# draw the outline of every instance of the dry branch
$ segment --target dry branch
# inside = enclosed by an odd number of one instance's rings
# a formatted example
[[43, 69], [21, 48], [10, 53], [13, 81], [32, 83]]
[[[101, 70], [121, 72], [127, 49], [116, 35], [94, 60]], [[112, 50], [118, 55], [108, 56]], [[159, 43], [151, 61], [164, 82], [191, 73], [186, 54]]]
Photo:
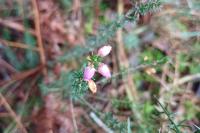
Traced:
[[20, 119], [17, 115], [12, 109], [7, 101], [1, 93], [0, 94], [0, 98], [2, 103], [9, 113], [12, 118], [14, 119], [17, 124], [17, 126], [21, 129], [22, 133], [28, 133], [22, 123]]
[[[36, 31], [37, 40], [39, 47], [40, 54], [41, 64], [44, 65], [46, 64], [46, 61], [44, 48], [42, 40], [41, 32], [40, 23], [40, 16], [38, 8], [37, 2], [36, 0], [32, 0], [33, 9], [34, 15], [34, 20]], [[44, 69], [43, 74], [46, 75], [47, 73], [46, 67], [44, 67]]]
[[8, 41], [6, 40], [0, 39], [0, 41], [2, 44], [7, 46], [19, 48], [32, 50], [35, 51], [39, 51], [39, 49], [38, 48], [30, 47], [26, 44], [15, 42]]

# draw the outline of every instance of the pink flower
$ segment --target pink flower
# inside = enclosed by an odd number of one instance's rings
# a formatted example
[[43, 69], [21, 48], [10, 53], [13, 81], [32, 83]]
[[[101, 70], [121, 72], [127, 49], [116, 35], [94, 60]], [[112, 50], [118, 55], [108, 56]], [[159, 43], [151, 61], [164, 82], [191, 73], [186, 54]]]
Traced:
[[112, 48], [110, 45], [105, 46], [101, 47], [98, 51], [98, 55], [102, 57], [103, 57], [107, 56], [110, 52]]
[[84, 70], [84, 75], [83, 79], [86, 81], [92, 80], [91, 79], [94, 75], [96, 70], [94, 70], [96, 69], [90, 66], [87, 66]]
[[107, 78], [110, 78], [111, 77], [111, 73], [107, 65], [103, 63], [101, 63], [98, 68], [98, 72], [103, 76]]

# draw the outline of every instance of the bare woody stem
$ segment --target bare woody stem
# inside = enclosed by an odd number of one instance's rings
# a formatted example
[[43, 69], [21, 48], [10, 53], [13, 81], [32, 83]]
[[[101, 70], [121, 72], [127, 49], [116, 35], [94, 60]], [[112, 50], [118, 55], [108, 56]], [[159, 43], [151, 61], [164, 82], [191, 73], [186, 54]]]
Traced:
[[21, 129], [22, 133], [28, 133], [20, 120], [20, 119], [12, 109], [7, 101], [1, 93], [0, 94], [0, 99], [2, 103], [7, 110], [10, 116], [14, 119], [17, 124], [17, 126]]
[[[44, 48], [42, 40], [41, 32], [40, 21], [40, 16], [38, 8], [37, 2], [36, 0], [32, 0], [32, 2], [34, 13], [34, 21], [36, 30], [37, 42], [39, 46], [40, 56], [41, 63], [42, 65], [46, 65], [46, 60], [45, 55]], [[44, 67], [43, 72], [44, 75], [48, 74], [47, 73], [46, 67]]]

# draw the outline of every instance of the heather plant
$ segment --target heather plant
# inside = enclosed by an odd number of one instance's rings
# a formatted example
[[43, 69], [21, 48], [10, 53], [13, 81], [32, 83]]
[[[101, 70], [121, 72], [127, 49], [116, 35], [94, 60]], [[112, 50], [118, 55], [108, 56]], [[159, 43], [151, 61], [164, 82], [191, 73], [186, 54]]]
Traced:
[[[89, 37], [89, 38], [86, 42], [84, 47], [80, 46], [78, 46], [65, 55], [62, 56], [57, 59], [62, 62], [71, 60], [75, 58], [81, 58], [81, 56], [88, 53], [93, 51], [100, 46], [101, 46], [107, 43], [111, 37], [113, 37], [118, 29], [123, 27], [127, 22], [133, 22], [137, 20], [139, 15], [144, 15], [149, 12], [157, 11], [160, 7], [161, 5], [161, 1], [159, 0], [149, 0], [151, 1], [140, 3], [138, 3], [123, 16], [121, 16], [112, 22], [107, 25], [103, 26], [99, 29], [98, 34], [95, 36]], [[113, 47], [108, 45], [101, 47], [98, 51], [96, 55], [95, 54], [87, 57], [87, 61], [82, 64], [87, 64], [86, 68], [81, 68], [80, 70], [73, 72], [72, 76], [66, 76], [68, 77], [72, 77], [71, 81], [73, 81], [71, 89], [72, 91], [76, 93], [73, 93], [78, 95], [81, 93], [85, 92], [87, 87], [86, 82], [88, 82], [89, 87], [92, 88], [92, 92], [96, 92], [96, 87], [95, 83], [91, 80], [95, 73], [97, 68], [98, 72], [106, 78], [110, 78], [111, 77], [111, 73], [107, 65], [103, 63], [101, 63], [103, 57], [107, 56], [110, 52], [112, 48]], [[47, 88], [42, 85], [41, 84], [43, 92], [46, 92], [48, 88]], [[62, 82], [60, 86], [65, 86]], [[54, 86], [54, 83], [51, 85], [49, 86]], [[56, 89], [54, 90], [56, 90], [60, 87], [56, 87]]]
[[[89, 38], [86, 42], [84, 47], [79, 46], [73, 49], [70, 53], [58, 58], [58, 61], [65, 62], [63, 61], [68, 61], [75, 58], [81, 58], [81, 56], [91, 52], [91, 56], [87, 56], [83, 66], [79, 70], [72, 72], [67, 73], [67, 74], [62, 76], [59, 80], [54, 83], [47, 86], [41, 85], [41, 89], [44, 94], [51, 92], [59, 91], [64, 92], [65, 96], [74, 98], [86, 102], [86, 105], [90, 107], [93, 111], [94, 110], [110, 129], [117, 132], [124, 133], [131, 129], [127, 128], [129, 123], [125, 122], [120, 122], [110, 113], [105, 115], [101, 113], [97, 110], [92, 107], [86, 100], [83, 100], [85, 95], [90, 92], [87, 90], [91, 90], [92, 93], [96, 93], [98, 89], [96, 85], [94, 76], [97, 71], [100, 74], [108, 80], [110, 78], [114, 78], [120, 75], [130, 72], [129, 68], [125, 68], [128, 70], [111, 76], [111, 72], [107, 64], [102, 63], [103, 59], [111, 52], [112, 46], [106, 45], [100, 48], [96, 55], [93, 51], [97, 48], [107, 43], [110, 38], [114, 36], [117, 29], [121, 28], [128, 22], [133, 22], [137, 20], [139, 15], [143, 15], [149, 12], [155, 11], [159, 9], [162, 3], [158, 0], [151, 0], [143, 3], [134, 4], [136, 5], [131, 9], [123, 16], [121, 16], [111, 23], [107, 25], [100, 28], [97, 35]], [[66, 77], [70, 77], [67, 81]], [[141, 131], [145, 131], [141, 127]], [[68, 91], [67, 88], [71, 88]], [[140, 68], [145, 67], [144, 65]], [[138, 124], [143, 124], [139, 122]], [[68, 85], [65, 84], [68, 83]], [[129, 125], [130, 127], [130, 122]]]
[[[91, 5], [100, 5], [100, 10], [104, 10], [108, 6], [101, 3], [110, 3], [106, 0], [98, 1], [86, 0], [83, 5], [76, 3], [72, 10], [68, 10], [73, 2], [66, 0], [59, 0], [59, 5], [54, 9], [61, 8], [69, 15], [66, 21], [69, 31], [64, 31], [62, 26], [53, 21], [49, 24], [54, 28], [53, 32], [49, 32], [45, 31], [47, 22], [44, 20], [40, 22], [44, 24], [44, 33], [40, 33], [41, 29], [37, 29], [40, 24], [39, 20], [36, 15], [34, 28], [37, 28], [36, 33], [28, 29], [33, 24], [25, 19], [31, 16], [24, 14], [24, 19], [25, 29], [21, 29], [20, 25], [17, 25], [20, 30], [24, 31], [23, 42], [29, 45], [25, 46], [13, 43], [9, 46], [21, 47], [27, 50], [23, 53], [9, 47], [5, 49], [5, 56], [11, 64], [15, 65], [16, 71], [32, 69], [31, 70], [15, 77], [8, 76], [11, 80], [4, 82], [1, 88], [0, 100], [16, 122], [11, 122], [6, 119], [2, 124], [5, 128], [4, 132], [18, 132], [15, 127], [19, 127], [24, 133], [29, 132], [36, 127], [38, 133], [55, 128], [58, 133], [72, 132], [79, 133], [84, 132], [84, 126], [88, 128], [87, 132], [98, 132], [117, 133], [127, 133], [138, 132], [136, 133], [173, 132], [177, 133], [194, 131], [196, 133], [200, 131], [198, 123], [200, 118], [199, 107], [194, 106], [194, 103], [199, 103], [195, 98], [188, 100], [193, 96], [182, 88], [184, 84], [188, 88], [194, 88], [194, 91], [199, 95], [199, 74], [199, 43], [195, 37], [199, 35], [199, 32], [190, 32], [186, 27], [190, 25], [193, 29], [195, 24], [191, 22], [186, 25], [187, 19], [178, 17], [183, 16], [178, 13], [170, 10], [171, 7], [166, 6], [166, 11], [160, 12], [164, 3], [169, 2], [169, 0], [129, 0], [129, 10], [122, 11], [121, 7], [128, 1], [118, 0], [116, 16], [110, 21], [105, 19], [105, 11], [102, 16], [97, 12], [101, 25], [95, 20], [95, 16], [91, 11]], [[77, 37], [75, 33], [69, 28], [83, 26], [75, 19], [82, 19], [81, 10], [76, 10], [78, 6], [83, 6], [83, 12], [85, 13], [86, 21], [84, 32], [80, 31], [80, 36]], [[194, 48], [192, 53], [184, 53], [186, 48], [175, 48], [175, 50], [170, 50], [180, 43], [186, 43], [195, 42]], [[49, 53], [46, 55], [42, 52], [41, 46], [36, 47], [37, 43], [41, 45], [42, 38], [47, 45], [50, 41], [50, 48], [46, 49]], [[61, 31], [60, 37], [68, 33], [67, 38], [70, 44], [62, 42], [55, 31]], [[10, 30], [3, 31], [4, 39], [12, 40]], [[12, 108], [10, 107], [3, 94], [11, 97]], [[190, 14], [188, 8], [185, 12], [188, 11], [185, 15], [198, 16], [191, 8]], [[166, 30], [169, 25], [175, 28], [169, 30], [174, 32], [167, 36]], [[41, 12], [45, 13], [45, 9], [52, 4], [45, 6], [45, 1], [43, 2]], [[93, 32], [93, 23], [97, 24], [99, 28]], [[50, 15], [43, 15], [50, 18], [55, 14], [49, 9]], [[156, 23], [155, 19], [160, 19], [164, 17], [165, 23], [161, 21]], [[81, 34], [86, 34], [87, 38], [81, 41]], [[33, 78], [28, 78], [22, 82], [16, 82], [29, 76], [33, 76]], [[148, 26], [142, 24], [139, 26], [135, 23], [144, 23], [152, 23]], [[81, 44], [76, 44], [75, 38], [80, 39]], [[173, 17], [167, 20], [169, 12]], [[135, 26], [133, 31], [129, 31], [131, 26]], [[35, 83], [39, 84], [39, 89], [36, 89]], [[17, 91], [21, 87], [25, 86], [23, 90]], [[46, 56], [46, 63], [42, 59]], [[0, 72], [6, 73], [4, 68]], [[12, 97], [15, 93], [18, 98]], [[152, 34], [151, 27], [155, 30]], [[44, 34], [43, 38], [38, 34]], [[185, 22], [182, 24], [178, 19]], [[181, 15], [176, 18], [176, 14]], [[0, 20], [0, 25], [4, 22]], [[190, 50], [190, 45], [186, 47]], [[12, 67], [7, 67], [13, 71]], [[12, 110], [16, 110], [16, 115]], [[57, 38], [53, 41], [52, 42], [52, 38]], [[161, 40], [155, 39], [161, 37]], [[159, 13], [154, 16], [155, 12]], [[69, 131], [64, 130], [66, 127]], [[190, 5], [190, 1], [186, 0]], [[59, 17], [59, 13], [55, 18]], [[150, 22], [149, 17], [152, 17]], [[31, 121], [28, 120], [30, 116]]]

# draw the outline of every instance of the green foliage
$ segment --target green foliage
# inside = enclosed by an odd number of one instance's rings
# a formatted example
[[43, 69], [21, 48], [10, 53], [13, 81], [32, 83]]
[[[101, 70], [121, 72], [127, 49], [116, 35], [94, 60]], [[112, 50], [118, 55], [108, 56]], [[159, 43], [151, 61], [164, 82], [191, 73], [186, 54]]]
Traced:
[[99, 65], [100, 62], [102, 62], [103, 58], [97, 55], [92, 55], [91, 57], [90, 55], [90, 60], [92, 64], [94, 64], [95, 69], [97, 69]]
[[[21, 66], [14, 51], [9, 47], [4, 48], [5, 52], [4, 52], [10, 63], [14, 66], [15, 66], [15, 67], [18, 71], [21, 67]], [[4, 38], [8, 40], [12, 39], [11, 38], [11, 34], [9, 30], [5, 28], [4, 30], [3, 28], [3, 38]]]
[[[9, 17], [7, 16], [11, 17], [10, 16], [14, 17], [18, 17], [20, 14], [20, 5], [16, 2], [18, 1], [13, 1], [15, 0], [12, 1], [15, 6], [10, 9], [11, 8], [7, 9], [9, 8], [3, 8], [3, 11], [2, 9], [2, 8], [1, 8], [0, 17], [4, 18], [5, 17]], [[6, 0], [0, 0], [0, 3], [1, 7], [2, 7], [6, 7], [8, 3], [7, 2]]]
[[109, 8], [109, 7], [108, 3], [103, 1], [101, 1], [100, 4], [100, 10], [103, 11], [107, 11], [105, 10]]
[[139, 41], [140, 41], [138, 37], [135, 33], [131, 32], [129, 33], [124, 35], [123, 40], [124, 40], [125, 48], [129, 50], [130, 50], [137, 47], [139, 45]]
[[142, 121], [140, 125], [137, 127], [136, 127], [139, 133], [141, 132], [141, 133], [145, 132], [146, 133], [156, 132], [158, 131], [156, 127], [159, 126], [155, 118], [157, 117], [156, 112], [155, 106], [149, 101], [145, 101], [145, 102], [138, 107], [137, 107], [141, 114], [141, 121]]
[[[156, 60], [160, 60], [166, 56], [160, 51], [160, 50], [152, 48], [149, 49], [144, 51], [141, 55], [141, 63], [150, 64], [154, 61]], [[149, 58], [146, 60], [144, 60], [145, 57]]]
[[16, 54], [14, 52], [11, 48], [8, 47], [3, 50], [5, 50], [5, 54], [9, 61], [14, 67], [15, 65], [15, 67], [18, 71], [21, 67], [20, 62], [19, 64], [17, 57], [16, 59]]
[[59, 79], [48, 85], [41, 84], [40, 87], [40, 89], [43, 95], [45, 95], [51, 92], [55, 92], [62, 93], [63, 95], [63, 97], [67, 97], [72, 96], [70, 97], [77, 98], [83, 96], [88, 90], [88, 84], [83, 79], [83, 73], [80, 69], [79, 71], [70, 72], [66, 72], [61, 75]]
[[128, 98], [120, 99], [114, 98], [116, 99], [112, 99], [112, 105], [114, 108], [121, 109], [119, 108], [124, 109], [131, 109], [131, 104], [132, 104], [130, 100]]
[[157, 10], [159, 7], [160, 9], [161, 3], [161, 1], [159, 0], [151, 0], [146, 3], [141, 3], [141, 5], [140, 5], [138, 10], [141, 15], [143, 15], [150, 11], [151, 12]]
[[[170, 58], [160, 51], [161, 50], [151, 48], [147, 50], [146, 50], [141, 54], [140, 59], [141, 64], [155, 64], [152, 62], [156, 62], [155, 61], [159, 64], [164, 64], [168, 62], [170, 62]], [[157, 65], [153, 67], [156, 71], [156, 72], [160, 72], [162, 69], [161, 65]], [[150, 76], [148, 74], [143, 74], [143, 76], [147, 77], [145, 78], [150, 80], [148, 81], [154, 81], [154, 79]], [[146, 60], [144, 59], [147, 58]]]
[[72, 4], [72, 0], [59, 0], [60, 7], [64, 9], [69, 9]]
[[94, 5], [94, 1], [92, 0], [85, 0], [83, 4], [82, 2], [83, 9], [82, 7], [85, 21], [84, 27], [86, 29], [84, 30], [87, 34], [91, 34], [93, 32], [93, 28], [94, 18], [95, 15], [93, 11], [91, 11], [92, 6], [90, 5]]
[[187, 69], [188, 65], [189, 56], [185, 54], [181, 53], [179, 54], [178, 55], [178, 60], [181, 62], [178, 69], [179, 69], [180, 72], [183, 72]]
[[[37, 53], [31, 50], [26, 50], [25, 56], [25, 60], [23, 64], [25, 68], [33, 68], [37, 66], [39, 62], [39, 57]], [[25, 32], [24, 36], [24, 40], [25, 44], [26, 44], [30, 47], [35, 47], [36, 45], [36, 40], [30, 33], [26, 32]]]
[[160, 101], [155, 97], [155, 98], [157, 102], [160, 106], [162, 109], [164, 114], [165, 113], [166, 114], [170, 123], [169, 127], [171, 127], [169, 128], [173, 130], [177, 133], [181, 133], [181, 132], [179, 128], [179, 124], [176, 124], [173, 119], [173, 116], [174, 114], [168, 111], [168, 109], [162, 105]]
[[185, 24], [182, 23], [178, 20], [174, 20], [174, 22], [172, 22], [173, 26], [174, 24], [173, 29], [175, 29], [179, 30], [183, 32], [187, 31], [188, 28], [187, 28]]
[[152, 116], [152, 114], [155, 109], [153, 105], [149, 102], [146, 102], [144, 105], [143, 110], [144, 116], [147, 120], [148, 119]]
[[192, 120], [190, 119], [195, 118], [198, 111], [197, 107], [195, 107], [193, 103], [190, 101], [186, 101], [184, 104], [186, 111], [185, 118], [188, 120]]
[[77, 71], [76, 73], [75, 71], [72, 79], [72, 83], [73, 81], [71, 88], [71, 93], [72, 97], [80, 97], [84, 95], [88, 90], [88, 86], [87, 82], [83, 80], [83, 72], [81, 71]]
[[138, 86], [139, 88], [139, 86], [141, 82], [141, 81], [145, 81], [153, 83], [154, 82], [155, 84], [156, 80], [153, 78], [151, 77], [153, 76], [151, 76], [146, 73], [142, 72], [139, 72], [134, 75], [134, 79], [136, 82]]
[[74, 48], [71, 50], [69, 51], [72, 51], [63, 56], [59, 58], [58, 57], [58, 61], [64, 62], [62, 61], [67, 61], [77, 58], [81, 58], [81, 56], [90, 52], [91, 52], [98, 47], [101, 46], [107, 42], [109, 38], [113, 37], [116, 30], [120, 27], [121, 23], [115, 22], [112, 23], [105, 26], [102, 26], [99, 30], [99, 32], [97, 36], [93, 36], [88, 38], [86, 41], [86, 46], [84, 47], [78, 46]]
[[45, 95], [51, 92], [59, 92], [63, 93], [64, 96], [68, 96], [69, 94], [69, 89], [72, 85], [72, 82], [73, 72], [63, 72], [60, 76], [60, 78], [52, 83], [48, 85], [42, 84], [40, 84], [40, 89], [43, 95]]
[[194, 63], [196, 62], [192, 63], [189, 67], [190, 73], [192, 74], [199, 73], [200, 71], [200, 64], [198, 63]]
[[[18, 70], [22, 70], [30, 68], [33, 68], [38, 65], [39, 61], [39, 57], [37, 53], [34, 51], [30, 50], [26, 50], [25, 53], [25, 59], [22, 61], [21, 61], [16, 57], [18, 57], [16, 53], [17, 53], [17, 50], [13, 49], [9, 47], [6, 47], [4, 48], [5, 52], [4, 52], [10, 63]], [[35, 47], [36, 43], [36, 40], [35, 39], [32, 35], [27, 32], [24, 33], [24, 39], [23, 37], [25, 44], [26, 44], [30, 47]], [[3, 29], [3, 38], [7, 40], [11, 40], [12, 39], [11, 37], [13, 36], [8, 29]]]
[[[178, 69], [180, 72], [184, 72], [188, 70], [189, 68], [189, 72], [192, 74], [194, 74], [200, 72], [200, 65], [198, 60], [195, 60], [194, 56], [189, 55], [187, 54], [182, 53], [178, 54], [178, 61], [180, 62], [179, 65]], [[191, 62], [192, 59], [192, 64]]]
[[57, 60], [63, 62], [71, 60], [77, 58], [81, 58], [83, 55], [93, 51], [95, 49], [107, 43], [115, 34], [118, 29], [123, 27], [126, 23], [131, 21], [131, 22], [135, 21], [139, 14], [143, 15], [148, 12], [154, 11], [159, 8], [161, 4], [160, 0], [151, 0], [147, 3], [138, 5], [129, 10], [124, 16], [119, 17], [115, 20], [114, 21], [109, 23], [106, 25], [100, 27], [96, 36], [92, 36], [87, 39], [85, 43], [86, 44], [84, 47], [78, 46], [72, 49], [66, 54], [58, 58]]
[[105, 113], [105, 116], [104, 114], [103, 119], [106, 125], [113, 130], [118, 133], [126, 133], [127, 131], [127, 123], [125, 122], [121, 122], [116, 119], [112, 114], [113, 113]]
[[137, 15], [144, 15], [149, 12], [153, 12], [159, 9], [161, 5], [161, 0], [149, 0], [148, 2], [137, 4], [136, 3], [134, 8], [133, 6], [133, 9], [129, 11], [126, 15], [126, 17], [130, 20], [135, 20], [137, 17]]
[[87, 22], [86, 23], [84, 26], [85, 26], [85, 30], [87, 34], [88, 32], [90, 35], [93, 31], [93, 19], [91, 19]]

